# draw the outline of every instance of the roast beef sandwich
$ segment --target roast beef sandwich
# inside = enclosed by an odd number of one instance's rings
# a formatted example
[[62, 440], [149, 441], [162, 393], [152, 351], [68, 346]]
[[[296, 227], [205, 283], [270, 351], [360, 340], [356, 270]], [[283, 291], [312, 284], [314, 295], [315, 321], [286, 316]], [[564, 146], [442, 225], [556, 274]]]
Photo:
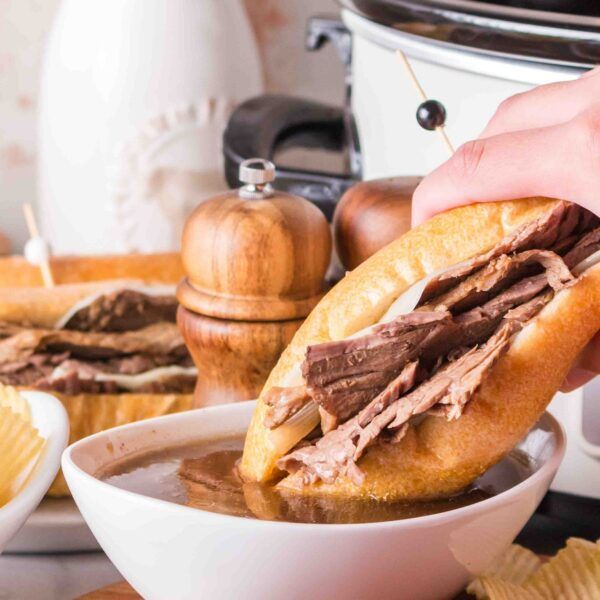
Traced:
[[594, 215], [568, 202], [538, 199], [471, 205], [436, 216], [379, 251], [342, 280], [314, 309], [276, 365], [260, 396], [246, 440], [240, 472], [247, 481], [279, 481], [278, 486], [294, 493], [411, 500], [445, 496], [458, 492], [506, 455], [537, 421], [585, 345], [600, 328], [600, 222]]
[[[53, 259], [52, 268], [57, 285], [48, 289], [40, 284], [38, 271], [16, 256], [0, 260], [0, 382], [21, 388], [45, 391], [57, 395], [69, 413], [72, 442], [104, 429], [129, 422], [190, 408], [196, 377], [196, 370], [175, 322], [177, 304], [174, 294], [175, 285], [183, 274], [178, 254]], [[60, 475], [50, 490], [50, 495], [63, 495], [69, 492]]]

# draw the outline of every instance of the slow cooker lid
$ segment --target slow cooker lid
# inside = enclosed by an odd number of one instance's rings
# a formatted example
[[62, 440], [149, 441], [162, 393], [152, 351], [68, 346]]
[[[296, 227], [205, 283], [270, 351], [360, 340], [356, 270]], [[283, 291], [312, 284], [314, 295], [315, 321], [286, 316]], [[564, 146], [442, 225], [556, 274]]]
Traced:
[[600, 3], [587, 0], [511, 0], [502, 3], [492, 0], [339, 0], [344, 7], [374, 22], [403, 32], [485, 53], [502, 54], [531, 60], [579, 66], [592, 66], [600, 62]]

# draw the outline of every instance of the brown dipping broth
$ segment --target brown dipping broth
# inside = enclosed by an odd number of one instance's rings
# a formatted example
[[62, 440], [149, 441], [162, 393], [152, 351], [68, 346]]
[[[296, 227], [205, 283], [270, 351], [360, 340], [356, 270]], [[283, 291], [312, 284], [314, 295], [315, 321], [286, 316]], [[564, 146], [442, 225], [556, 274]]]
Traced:
[[450, 498], [424, 502], [387, 502], [297, 495], [278, 490], [272, 485], [242, 482], [237, 474], [236, 463], [241, 458], [244, 441], [243, 434], [209, 440], [205, 440], [125, 458], [115, 463], [99, 475], [102, 480], [117, 487], [146, 496], [221, 514], [265, 520], [305, 523], [334, 524], [362, 523], [397, 520], [443, 512], [472, 504], [495, 495], [519, 483], [531, 473], [530, 459], [521, 451], [514, 451], [465, 491]]

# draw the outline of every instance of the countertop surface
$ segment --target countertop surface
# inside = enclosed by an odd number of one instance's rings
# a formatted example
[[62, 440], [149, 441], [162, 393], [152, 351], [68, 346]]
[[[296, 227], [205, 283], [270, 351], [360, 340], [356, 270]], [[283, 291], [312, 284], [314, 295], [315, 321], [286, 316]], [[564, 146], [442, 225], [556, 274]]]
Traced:
[[78, 554], [32, 555], [15, 555], [5, 554], [0, 557], [0, 600], [73, 600], [81, 595], [122, 579], [121, 575], [106, 556], [100, 552]]

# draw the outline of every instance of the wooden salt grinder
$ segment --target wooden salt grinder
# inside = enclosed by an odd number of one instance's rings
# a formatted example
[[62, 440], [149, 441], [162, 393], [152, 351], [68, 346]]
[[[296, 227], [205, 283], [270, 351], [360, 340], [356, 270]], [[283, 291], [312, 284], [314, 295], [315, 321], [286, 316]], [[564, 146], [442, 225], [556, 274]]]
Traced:
[[345, 269], [352, 270], [374, 253], [410, 229], [411, 223], [411, 203], [412, 195], [421, 178], [405, 176], [360, 182], [348, 189], [342, 197], [336, 208], [333, 221], [336, 250]]
[[272, 368], [302, 322], [323, 294], [325, 274], [330, 261], [332, 244], [329, 226], [321, 211], [305, 199], [272, 189], [275, 173], [274, 164], [261, 159], [251, 159], [241, 163], [239, 179], [246, 184], [240, 189], [218, 196], [199, 205], [185, 223], [182, 242], [182, 258], [186, 276], [177, 288], [179, 327], [199, 372], [194, 404], [204, 406], [256, 398]]

